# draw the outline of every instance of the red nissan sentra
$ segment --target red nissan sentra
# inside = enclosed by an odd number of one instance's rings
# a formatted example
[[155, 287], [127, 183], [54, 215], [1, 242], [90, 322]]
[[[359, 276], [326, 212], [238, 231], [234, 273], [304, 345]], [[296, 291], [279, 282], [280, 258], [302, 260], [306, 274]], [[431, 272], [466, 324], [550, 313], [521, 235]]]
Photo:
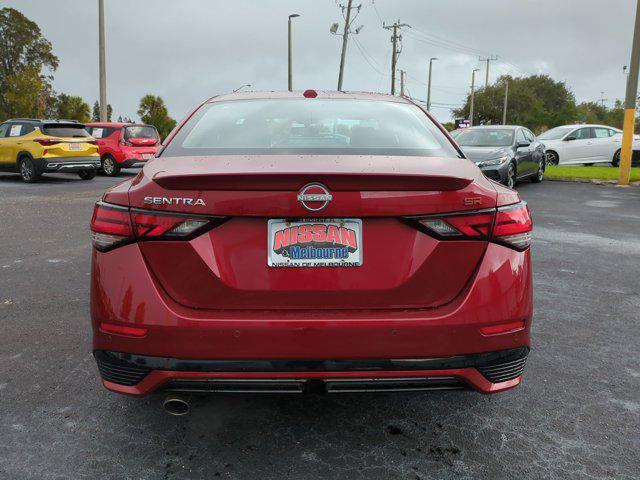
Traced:
[[487, 394], [518, 386], [529, 350], [532, 307], [530, 245], [532, 224], [528, 208], [516, 192], [487, 179], [463, 154], [438, 123], [409, 99], [379, 94], [323, 92], [249, 92], [215, 97], [198, 106], [171, 134], [160, 153], [137, 176], [110, 189], [96, 205], [91, 222], [93, 244], [91, 294], [94, 354], [106, 389], [139, 396], [158, 390], [170, 392], [302, 392], [317, 389], [328, 392], [432, 390], [470, 388]]

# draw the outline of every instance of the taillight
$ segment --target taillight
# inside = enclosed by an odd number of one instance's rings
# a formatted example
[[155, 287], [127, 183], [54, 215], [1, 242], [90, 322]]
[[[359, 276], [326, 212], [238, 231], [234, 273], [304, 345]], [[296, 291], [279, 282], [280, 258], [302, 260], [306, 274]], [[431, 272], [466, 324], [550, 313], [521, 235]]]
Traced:
[[98, 202], [95, 206], [91, 222], [92, 242], [96, 249], [104, 252], [134, 241], [169, 240], [189, 240], [224, 222], [227, 218], [221, 217], [197, 216], [185, 214], [160, 212], [134, 209]]
[[211, 220], [208, 218], [197, 218], [179, 215], [136, 210], [132, 210], [132, 218], [135, 234], [139, 240], [156, 239], [162, 238], [169, 239], [183, 239], [190, 238], [202, 232], [203, 229], [211, 225]]
[[493, 241], [506, 245], [519, 250], [523, 250], [529, 247], [531, 243], [533, 225], [532, 222], [529, 209], [525, 201], [521, 203], [505, 207], [499, 208], [497, 212], [493, 232]]
[[56, 144], [61, 143], [61, 140], [53, 138], [39, 138], [33, 140], [43, 146], [51, 146]]
[[95, 206], [90, 226], [93, 246], [98, 250], [103, 252], [131, 242], [134, 238], [130, 219], [129, 208], [107, 204], [103, 202], [98, 202]]
[[465, 238], [481, 240], [489, 238], [494, 215], [493, 211], [469, 214], [451, 215], [440, 217], [431, 217], [423, 218], [418, 220], [419, 224], [437, 236], [446, 239], [461, 239]]
[[517, 250], [524, 250], [530, 246], [531, 239], [532, 223], [529, 210], [525, 202], [499, 208], [474, 212], [404, 218], [409, 222], [428, 234], [441, 240], [487, 240], [504, 245]]

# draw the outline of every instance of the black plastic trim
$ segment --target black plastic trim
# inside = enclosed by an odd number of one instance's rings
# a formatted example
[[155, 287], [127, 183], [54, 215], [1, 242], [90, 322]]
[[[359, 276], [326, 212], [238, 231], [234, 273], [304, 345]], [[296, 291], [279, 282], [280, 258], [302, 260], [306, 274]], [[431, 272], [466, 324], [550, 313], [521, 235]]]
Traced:
[[352, 371], [437, 370], [465, 368], [488, 368], [524, 359], [529, 353], [529, 347], [520, 347], [515, 349], [438, 358], [349, 360], [193, 360], [131, 354], [98, 350], [94, 352], [95, 358], [110, 359], [119, 364], [127, 364], [141, 368], [174, 371], [203, 372], [313, 372]]

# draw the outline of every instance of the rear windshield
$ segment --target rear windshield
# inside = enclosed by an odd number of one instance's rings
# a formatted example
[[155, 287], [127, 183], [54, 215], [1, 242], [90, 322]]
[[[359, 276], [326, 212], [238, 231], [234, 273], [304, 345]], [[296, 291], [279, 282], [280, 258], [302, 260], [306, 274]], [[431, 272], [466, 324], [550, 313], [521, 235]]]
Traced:
[[62, 137], [80, 138], [85, 137], [90, 137], [89, 133], [85, 130], [85, 126], [83, 124], [73, 125], [49, 125], [45, 124], [42, 129], [42, 133], [49, 136]]
[[233, 155], [250, 154], [332, 154], [357, 155], [459, 156], [456, 149], [437, 126], [416, 106], [402, 103], [345, 99], [258, 99], [208, 103], [198, 110], [165, 149], [163, 156]]
[[465, 146], [488, 147], [509, 146], [513, 144], [514, 134], [514, 130], [502, 129], [493, 129], [483, 128], [481, 129], [468, 129], [464, 130], [456, 136], [456, 140], [460, 146], [465, 147]]
[[158, 134], [155, 128], [151, 126], [129, 126], [125, 128], [125, 139], [136, 138], [147, 138], [151, 139], [158, 140], [159, 138]]

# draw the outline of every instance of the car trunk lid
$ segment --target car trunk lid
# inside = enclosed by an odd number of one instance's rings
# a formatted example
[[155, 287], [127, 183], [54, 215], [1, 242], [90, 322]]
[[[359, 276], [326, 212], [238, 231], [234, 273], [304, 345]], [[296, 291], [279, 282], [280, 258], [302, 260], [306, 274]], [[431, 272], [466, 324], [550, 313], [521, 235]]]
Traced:
[[[226, 222], [189, 241], [142, 241], [139, 245], [156, 279], [174, 300], [189, 307], [212, 309], [338, 309], [433, 308], [450, 302], [463, 288], [473, 274], [486, 249], [486, 240], [442, 241], [426, 234], [404, 220], [406, 216], [495, 208], [497, 192], [470, 161], [457, 158], [326, 156], [242, 156], [158, 158], [147, 164], [128, 192], [130, 205], [139, 209], [228, 217]], [[324, 248], [339, 245], [345, 234], [341, 227], [357, 230], [346, 244], [359, 255], [352, 266], [323, 266], [291, 268], [274, 266], [269, 252], [274, 248], [275, 231], [269, 228], [270, 220], [281, 232], [290, 227], [310, 226], [304, 236], [297, 230], [288, 233], [288, 243], [294, 236], [307, 246]], [[312, 212], [302, 205], [300, 192], [307, 184], [322, 184], [331, 198], [321, 210]], [[322, 229], [322, 238], [313, 236], [314, 228]], [[337, 233], [328, 242], [331, 230]]]

